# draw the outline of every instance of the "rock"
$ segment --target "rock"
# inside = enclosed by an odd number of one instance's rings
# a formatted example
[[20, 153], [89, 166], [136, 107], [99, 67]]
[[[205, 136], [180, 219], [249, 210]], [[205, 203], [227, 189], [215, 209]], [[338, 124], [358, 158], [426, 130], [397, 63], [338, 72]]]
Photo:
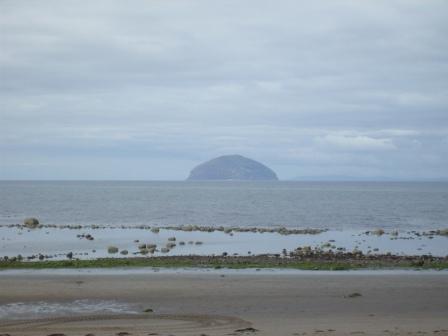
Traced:
[[108, 253], [113, 254], [118, 253], [119, 249], [117, 247], [113, 246], [109, 246], [107, 250], [108, 250]]
[[355, 292], [356, 293], [352, 293], [346, 296], [349, 298], [353, 298], [360, 297], [362, 296], [362, 294]]
[[170, 249], [174, 248], [176, 245], [175, 243], [170, 242], [166, 244], [166, 247]]
[[378, 236], [381, 236], [386, 232], [382, 229], [378, 229], [371, 232], [371, 233]]
[[246, 328], [240, 329], [235, 330], [235, 332], [240, 333], [247, 333], [251, 332], [255, 333], [259, 331], [259, 330], [256, 329], [251, 327]]
[[25, 227], [33, 229], [38, 227], [39, 226], [39, 222], [37, 218], [32, 217], [30, 218], [26, 218], [24, 221], [24, 225]]
[[448, 229], [444, 229], [440, 230], [437, 230], [437, 234], [439, 235], [448, 236]]
[[120, 254], [124, 255], [128, 255], [129, 251], [128, 253], [128, 250], [124, 250], [120, 251]]
[[211, 160], [194, 167], [187, 180], [278, 180], [276, 173], [266, 166], [254, 160], [238, 155], [226, 155]]

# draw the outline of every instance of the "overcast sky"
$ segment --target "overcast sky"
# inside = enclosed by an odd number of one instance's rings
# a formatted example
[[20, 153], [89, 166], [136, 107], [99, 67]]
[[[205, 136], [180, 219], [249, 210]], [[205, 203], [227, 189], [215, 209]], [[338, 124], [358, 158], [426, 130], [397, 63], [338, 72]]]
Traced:
[[448, 1], [395, 0], [347, 1], [220, 0], [100, 1], [10, 1], [0, 0], [0, 179], [184, 179], [192, 167], [204, 160], [224, 154], [241, 154], [263, 162], [275, 170], [281, 179], [316, 176], [382, 177], [402, 179], [448, 178]]

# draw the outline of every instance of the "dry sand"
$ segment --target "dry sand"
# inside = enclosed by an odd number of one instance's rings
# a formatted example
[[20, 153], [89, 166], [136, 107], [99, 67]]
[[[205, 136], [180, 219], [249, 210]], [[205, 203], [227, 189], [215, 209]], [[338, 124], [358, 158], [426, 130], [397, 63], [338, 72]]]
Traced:
[[[136, 274], [119, 271], [115, 274], [89, 274], [85, 272], [68, 274], [38, 273], [0, 273], [0, 305], [16, 302], [29, 302], [42, 301], [68, 303], [76, 299], [108, 300], [112, 299], [131, 304], [141, 309], [152, 308], [154, 313], [95, 315], [91, 314], [35, 319], [30, 316], [23, 316], [24, 321], [0, 320], [0, 334], [36, 336], [58, 334], [73, 336], [92, 334], [97, 336], [108, 335], [307, 335], [448, 335], [448, 273], [425, 273], [413, 272], [396, 274], [370, 273], [343, 273], [250, 274], [228, 273], [224, 276], [217, 272], [209, 273], [158, 273]], [[361, 293], [359, 297], [348, 297], [353, 293]]]

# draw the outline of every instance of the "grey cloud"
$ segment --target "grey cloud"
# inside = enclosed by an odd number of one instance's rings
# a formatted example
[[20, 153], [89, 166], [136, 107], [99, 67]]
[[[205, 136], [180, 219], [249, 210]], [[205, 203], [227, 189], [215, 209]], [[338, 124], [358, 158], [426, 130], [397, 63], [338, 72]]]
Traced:
[[[448, 42], [447, 3], [441, 0], [421, 1], [266, 1], [153, 1], [149, 2], [93, 1], [88, 2], [43, 0], [38, 2], [1, 1], [0, 6], [0, 98], [1, 102], [0, 145], [0, 178], [40, 177], [44, 164], [49, 177], [55, 171], [63, 178], [78, 178], [77, 169], [58, 164], [61, 159], [76, 167], [88, 158], [91, 171], [110, 168], [109, 178], [182, 179], [192, 164], [211, 156], [236, 152], [257, 158], [275, 167], [283, 178], [299, 175], [328, 174], [405, 177], [447, 177]], [[136, 162], [152, 167], [127, 173]], [[85, 168], [82, 177], [88, 176], [89, 169]]]

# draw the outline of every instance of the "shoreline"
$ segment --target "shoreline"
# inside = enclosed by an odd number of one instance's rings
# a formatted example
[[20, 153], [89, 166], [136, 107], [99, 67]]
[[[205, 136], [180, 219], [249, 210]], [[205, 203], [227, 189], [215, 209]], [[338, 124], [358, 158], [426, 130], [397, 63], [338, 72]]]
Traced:
[[80, 275], [84, 276], [119, 276], [126, 277], [130, 275], [145, 275], [149, 274], [172, 275], [193, 276], [197, 275], [224, 276], [230, 275], [253, 276], [258, 276], [262, 277], [267, 276], [323, 276], [327, 275], [344, 276], [348, 277], [353, 276], [407, 276], [420, 275], [448, 277], [448, 269], [410, 269], [406, 268], [396, 269], [385, 268], [381, 269], [365, 269], [333, 270], [312, 270], [276, 268], [248, 269], [240, 269], [222, 268], [218, 269], [210, 268], [191, 268], [145, 267], [112, 267], [110, 268], [62, 268], [24, 269], [6, 269], [0, 270], [1, 277], [13, 277], [26, 275], [30, 277], [61, 276], [76, 276]]

